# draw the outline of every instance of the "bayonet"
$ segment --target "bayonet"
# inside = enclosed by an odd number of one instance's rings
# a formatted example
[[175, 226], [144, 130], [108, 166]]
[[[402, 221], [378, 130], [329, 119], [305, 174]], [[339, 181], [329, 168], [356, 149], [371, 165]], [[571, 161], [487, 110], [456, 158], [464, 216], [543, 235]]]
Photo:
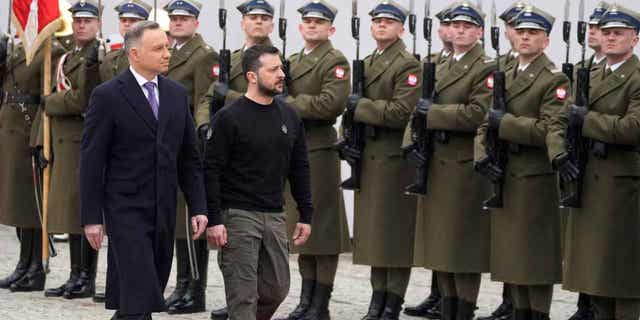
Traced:
[[572, 63], [570, 63], [570, 43], [571, 33], [570, 10], [570, 0], [565, 0], [564, 11], [563, 34], [563, 39], [566, 45], [566, 49], [565, 60], [562, 67], [563, 72], [572, 82], [573, 78], [573, 72], [574, 68]]
[[409, 30], [412, 37], [412, 52], [414, 56], [418, 61], [420, 60], [420, 56], [416, 53], [416, 43], [417, 35], [416, 37], [417, 22], [417, 18], [415, 12], [415, 0], [410, 0], [410, 4], [409, 25]]

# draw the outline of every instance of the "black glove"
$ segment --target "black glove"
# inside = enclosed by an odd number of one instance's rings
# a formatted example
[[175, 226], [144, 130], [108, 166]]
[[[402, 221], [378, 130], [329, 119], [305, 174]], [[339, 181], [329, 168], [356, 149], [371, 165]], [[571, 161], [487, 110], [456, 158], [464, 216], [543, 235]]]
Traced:
[[210, 127], [209, 123], [207, 123], [200, 125], [197, 129], [198, 136], [201, 140], [202, 141], [206, 141], [210, 139], [211, 137], [212, 132], [210, 132]]
[[5, 64], [7, 60], [8, 50], [8, 44], [9, 38], [10, 37], [5, 34], [4, 34], [0, 36], [0, 65], [1, 65]]
[[502, 169], [497, 166], [493, 164], [489, 157], [486, 158], [474, 163], [474, 169], [479, 173], [485, 176], [490, 179], [493, 183], [500, 181], [503, 177], [504, 173]]
[[45, 156], [44, 155], [44, 151], [42, 146], [38, 146], [34, 148], [32, 148], [32, 155], [34, 158], [36, 162], [36, 166], [41, 169], [43, 169], [47, 167], [49, 163], [53, 163], [53, 153], [50, 154], [50, 160], [47, 160]]
[[226, 97], [229, 91], [229, 87], [228, 84], [222, 82], [216, 81], [214, 84], [214, 98], [219, 99], [226, 99]]
[[349, 111], [355, 113], [355, 109], [356, 109], [359, 102], [362, 97], [359, 95], [351, 94], [348, 96], [347, 103], [347, 111]]
[[588, 111], [586, 107], [580, 107], [572, 104], [569, 108], [569, 124], [572, 126], [579, 126], [581, 127], [584, 122], [584, 119]]
[[569, 159], [568, 153], [564, 152], [555, 157], [552, 161], [552, 166], [558, 173], [560, 177], [563, 182], [569, 182], [573, 181], [577, 179], [579, 174], [579, 170], [575, 164]]
[[339, 157], [344, 160], [348, 162], [351, 166], [352, 165], [356, 163], [360, 160], [362, 156], [362, 152], [359, 150], [355, 148], [353, 148], [347, 145], [344, 145], [339, 151]]
[[495, 130], [499, 130], [500, 124], [505, 114], [505, 111], [501, 110], [497, 110], [492, 108], [489, 112], [488, 117], [488, 124], [490, 129]]
[[423, 99], [421, 98], [418, 102], [416, 106], [415, 113], [419, 115], [426, 116], [428, 112], [432, 105], [432, 101], [429, 99]]
[[99, 52], [100, 42], [99, 42], [94, 45], [90, 45], [85, 56], [85, 62], [86, 60], [87, 67], [93, 67], [99, 63]]

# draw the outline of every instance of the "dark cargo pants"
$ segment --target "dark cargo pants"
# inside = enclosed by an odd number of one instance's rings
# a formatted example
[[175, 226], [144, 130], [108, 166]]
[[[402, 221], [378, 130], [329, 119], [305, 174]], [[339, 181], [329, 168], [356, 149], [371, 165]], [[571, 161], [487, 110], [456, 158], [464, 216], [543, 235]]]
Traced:
[[229, 209], [224, 213], [228, 239], [227, 245], [219, 251], [219, 262], [224, 278], [226, 298], [230, 320], [270, 319], [287, 295], [290, 287], [290, 273], [288, 260], [289, 248], [286, 231], [286, 213], [266, 213], [233, 209]]

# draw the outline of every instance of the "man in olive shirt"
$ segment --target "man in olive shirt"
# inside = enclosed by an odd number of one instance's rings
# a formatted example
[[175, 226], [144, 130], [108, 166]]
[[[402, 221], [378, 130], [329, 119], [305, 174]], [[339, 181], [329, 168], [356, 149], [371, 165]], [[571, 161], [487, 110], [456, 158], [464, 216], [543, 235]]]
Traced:
[[304, 125], [294, 110], [285, 103], [275, 100], [275, 96], [283, 92], [284, 76], [279, 52], [275, 47], [258, 45], [246, 50], [242, 59], [242, 68], [248, 83], [247, 93], [228, 108], [223, 109], [214, 117], [212, 137], [207, 141], [205, 168], [208, 210], [212, 219], [207, 234], [208, 241], [219, 247], [219, 262], [225, 281], [226, 297], [230, 319], [270, 319], [287, 295], [289, 288], [288, 240], [286, 234], [286, 218], [283, 206], [285, 179], [289, 180], [293, 196], [296, 200], [300, 217], [293, 235], [294, 244], [298, 246], [305, 243], [311, 232], [310, 222], [313, 209], [311, 201], [309, 164], [304, 133]]

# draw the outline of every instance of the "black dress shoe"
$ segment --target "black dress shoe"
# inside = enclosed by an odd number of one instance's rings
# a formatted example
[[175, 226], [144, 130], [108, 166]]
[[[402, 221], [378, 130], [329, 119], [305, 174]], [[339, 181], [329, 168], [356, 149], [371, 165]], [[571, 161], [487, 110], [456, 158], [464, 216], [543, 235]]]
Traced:
[[189, 287], [190, 281], [190, 268], [188, 256], [187, 240], [176, 239], [175, 244], [176, 257], [177, 267], [176, 265], [177, 272], [176, 285], [174, 291], [165, 300], [165, 307], [168, 308], [182, 299]]
[[44, 288], [46, 277], [44, 270], [32, 272], [27, 272], [21, 279], [11, 284], [10, 288], [9, 288], [11, 292], [27, 292], [40, 291], [44, 290]]
[[204, 290], [197, 292], [193, 290], [188, 290], [186, 294], [178, 301], [171, 305], [167, 309], [167, 314], [187, 314], [203, 312], [207, 309], [205, 307]]
[[20, 261], [12, 273], [6, 277], [0, 280], [0, 288], [5, 289], [9, 289], [12, 284], [19, 280], [26, 274], [28, 266], [28, 262], [24, 264]]
[[432, 319], [440, 319], [440, 307], [439, 309], [440, 301], [440, 297], [430, 295], [424, 300], [419, 304], [414, 307], [405, 307], [403, 313], [404, 313], [410, 316], [418, 317], [422, 317]]
[[503, 300], [503, 301], [499, 307], [494, 311], [493, 311], [491, 315], [483, 317], [478, 317], [477, 320], [511, 320], [513, 312], [513, 306], [511, 302], [507, 300]]
[[72, 234], [69, 237], [70, 265], [70, 271], [69, 278], [65, 282], [65, 283], [58, 287], [45, 290], [44, 297], [62, 297], [66, 291], [70, 291], [80, 277], [82, 260], [81, 257], [81, 240], [80, 235]]
[[213, 320], [227, 320], [228, 318], [228, 312], [227, 307], [224, 307], [219, 309], [215, 309], [211, 312], [210, 319]]
[[92, 299], [94, 303], [103, 303], [106, 301], [106, 297], [104, 292], [98, 292], [100, 293], [95, 293]]
[[568, 319], [571, 320], [594, 320], [594, 315], [593, 311], [589, 308], [580, 308]]

